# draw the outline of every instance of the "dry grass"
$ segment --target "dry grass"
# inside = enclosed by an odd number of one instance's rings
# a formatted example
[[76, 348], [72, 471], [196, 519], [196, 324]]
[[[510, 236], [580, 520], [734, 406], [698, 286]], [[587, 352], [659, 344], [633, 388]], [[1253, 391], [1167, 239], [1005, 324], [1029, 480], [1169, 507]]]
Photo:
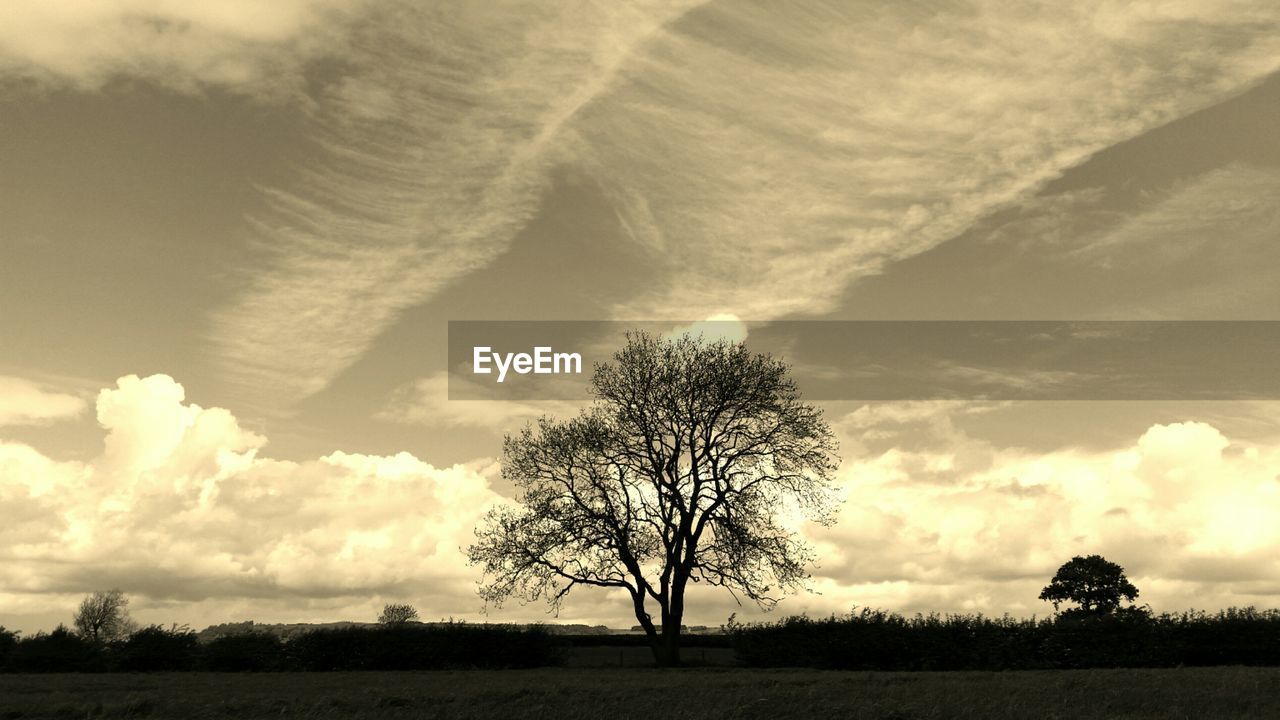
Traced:
[[1031, 718], [1085, 720], [1093, 718], [1275, 718], [1280, 702], [1280, 669], [1234, 667], [1143, 670], [920, 673], [829, 672], [796, 670], [693, 669], [678, 671], [631, 669], [550, 669], [511, 671], [231, 674], [0, 675], [0, 719], [131, 717], [172, 718], [659, 718], [840, 718], [873, 720], [943, 718]]

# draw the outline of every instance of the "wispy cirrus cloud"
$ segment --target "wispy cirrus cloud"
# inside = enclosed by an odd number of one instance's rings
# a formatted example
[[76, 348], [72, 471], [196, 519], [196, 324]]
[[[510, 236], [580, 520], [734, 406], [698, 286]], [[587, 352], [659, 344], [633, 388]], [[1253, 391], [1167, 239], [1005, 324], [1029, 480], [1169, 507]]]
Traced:
[[845, 285], [956, 235], [984, 214], [1019, 199], [1090, 154], [1236, 92], [1278, 67], [1275, 35], [1280, 16], [1268, 3], [1148, 5], [979, 2], [875, 9], [843, 3], [810, 4], [780, 12], [768, 5], [713, 4], [687, 16], [636, 59], [633, 80], [585, 113], [578, 127], [597, 175], [612, 191], [637, 240], [651, 244], [669, 270], [669, 283], [643, 299], [641, 316], [671, 311], [728, 311], [750, 319], [831, 310]]
[[1106, 206], [1102, 194], [1092, 190], [1037, 198], [1020, 208], [1021, 216], [995, 229], [991, 241], [1011, 243], [1069, 271], [1090, 273], [1130, 292], [1106, 303], [1106, 315], [1118, 319], [1274, 319], [1278, 301], [1280, 254], [1275, 238], [1280, 237], [1280, 170], [1271, 165], [1233, 162], [1144, 193], [1139, 205], [1124, 213]]
[[616, 317], [686, 317], [728, 313], [751, 320], [829, 311], [846, 285], [953, 237], [986, 213], [1024, 197], [1091, 153], [1229, 96], [1280, 67], [1280, 13], [1265, 1], [1133, 7], [1118, 3], [857, 7], [835, 2], [788, 6], [659, 2], [633, 6], [589, 2], [560, 5], [510, 3], [447, 11], [429, 5], [381, 6], [364, 20], [342, 51], [348, 72], [315, 106], [318, 158], [298, 186], [271, 191], [275, 210], [255, 219], [261, 254], [247, 267], [247, 290], [214, 314], [210, 336], [228, 371], [280, 406], [319, 390], [363, 353], [399, 315], [494, 259], [537, 212], [552, 168], [567, 164], [599, 181], [631, 241], [648, 250], [663, 278], [639, 296], [615, 300]]
[[553, 168], [566, 164], [599, 182], [630, 240], [646, 251], [660, 278], [634, 297], [612, 298], [615, 317], [683, 318], [728, 313], [751, 320], [829, 311], [847, 285], [952, 237], [995, 208], [1026, 197], [1048, 179], [1102, 148], [1239, 92], [1280, 65], [1280, 19], [1273, 3], [1245, 0], [1137, 5], [1109, 2], [862, 7], [819, 0], [790, 6], [662, 0], [626, 5], [606, 2], [449, 4], [320, 0], [202, 5], [155, 0], [21, 2], [0, 6], [0, 72], [92, 90], [118, 77], [139, 77], [183, 91], [214, 85], [297, 101], [312, 120], [313, 161], [289, 184], [263, 190], [272, 208], [251, 218], [257, 251], [244, 258], [234, 299], [211, 312], [207, 334], [224, 369], [265, 406], [279, 409], [322, 388], [360, 356], [401, 313], [491, 262], [538, 212]]
[[319, 159], [298, 187], [271, 191], [273, 212], [254, 220], [263, 257], [249, 272], [249, 287], [234, 303], [214, 314], [212, 336], [229, 370], [250, 386], [272, 391], [284, 402], [315, 392], [362, 353], [397, 314], [492, 260], [536, 211], [551, 168], [558, 161], [563, 130], [583, 108], [612, 85], [624, 59], [690, 3], [657, 1], [624, 6], [606, 2], [457, 5], [394, 4], [379, 8], [352, 37], [344, 58], [351, 71], [320, 101], [315, 114]]
[[1104, 232], [1089, 236], [1072, 253], [1073, 257], [1106, 265], [1135, 260], [1149, 266], [1170, 265], [1202, 252], [1207, 245], [1221, 245], [1218, 241], [1225, 237], [1231, 238], [1231, 244], [1217, 249], [1235, 254], [1256, 252], [1275, 240], [1280, 231], [1280, 169], [1232, 163], [1179, 184], [1131, 218]]

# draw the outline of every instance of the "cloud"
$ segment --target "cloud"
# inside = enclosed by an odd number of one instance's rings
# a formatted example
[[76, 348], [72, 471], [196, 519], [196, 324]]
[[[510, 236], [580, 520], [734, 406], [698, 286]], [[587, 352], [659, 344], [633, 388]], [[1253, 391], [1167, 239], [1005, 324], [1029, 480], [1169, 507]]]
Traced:
[[[939, 406], [933, 420], [932, 441], [910, 450], [894, 447], [874, 453], [856, 445], [842, 470], [848, 499], [834, 528], [807, 531], [818, 545], [821, 565], [815, 582], [823, 597], [791, 600], [788, 612], [805, 605], [819, 612], [842, 611], [852, 605], [882, 605], [912, 611], [973, 611], [1044, 615], [1051, 608], [1035, 599], [1058, 565], [1077, 554], [1099, 553], [1123, 565], [1142, 591], [1141, 599], [1161, 611], [1249, 604], [1276, 606], [1280, 569], [1272, 554], [1280, 532], [1269, 519], [1280, 513], [1280, 446], [1235, 445], [1215, 427], [1199, 422], [1156, 424], [1128, 445], [1105, 452], [1067, 448], [1043, 454], [997, 447], [959, 431], [943, 419], [958, 408]], [[891, 425], [921, 421], [922, 404], [907, 408], [853, 413], [845, 427], [857, 430], [872, 426], [875, 413]]]
[[9, 612], [30, 606], [30, 597], [65, 597], [114, 585], [143, 598], [142, 608], [152, 603], [224, 601], [232, 604], [255, 598], [303, 606], [314, 600], [336, 606], [376, 603], [377, 597], [434, 598], [433, 608], [477, 610], [473, 576], [461, 554], [481, 513], [501, 499], [488, 485], [496, 469], [488, 461], [439, 469], [407, 453], [379, 456], [337, 451], [304, 463], [275, 460], [259, 455], [267, 439], [243, 428], [229, 411], [186, 403], [182, 386], [166, 375], [124, 377], [97, 398], [98, 420], [106, 432], [104, 453], [88, 462], [58, 462], [21, 443], [0, 442], [0, 516], [19, 519], [0, 526], [0, 584], [7, 589], [0, 602]]
[[363, 353], [401, 311], [420, 302], [495, 258], [536, 211], [551, 169], [558, 161], [563, 129], [613, 83], [624, 59], [689, 3], [652, 1], [624, 6], [609, 2], [471, 4], [461, 13], [455, 4], [400, 3], [379, 7], [354, 34], [343, 53], [347, 74], [316, 102], [317, 161], [299, 186], [269, 191], [274, 210], [254, 220], [262, 255], [247, 270], [248, 289], [234, 302], [214, 313], [211, 336], [228, 374], [282, 405], [316, 391]]
[[[97, 414], [106, 435], [102, 454], [87, 461], [59, 461], [21, 442], [0, 441], [0, 516], [13, 519], [0, 526], [0, 613], [30, 618], [60, 607], [65, 621], [82, 592], [117, 585], [135, 597], [140, 617], [148, 621], [217, 622], [246, 618], [283, 621], [373, 618], [380, 602], [391, 599], [416, 603], [426, 617], [476, 614], [475, 574], [460, 552], [486, 508], [505, 500], [493, 489], [497, 464], [487, 459], [440, 469], [408, 453], [374, 455], [337, 451], [301, 463], [264, 457], [266, 438], [242, 427], [230, 411], [187, 403], [182, 386], [167, 376], [125, 377], [98, 395]], [[788, 598], [779, 611], [840, 612], [855, 604], [903, 610], [1046, 613], [1036, 596], [1056, 567], [1074, 554], [1100, 553], [1121, 564], [1156, 609], [1277, 603], [1280, 567], [1273, 554], [1280, 533], [1273, 520], [1280, 511], [1280, 445], [1235, 442], [1204, 422], [1160, 423], [1112, 450], [1063, 449], [1035, 454], [966, 435], [950, 418], [1000, 410], [995, 403], [871, 404], [835, 421], [846, 457], [840, 478], [848, 497], [833, 528], [804, 528], [820, 553], [813, 586], [823, 594]], [[570, 599], [562, 620], [627, 624], [626, 597], [585, 591]], [[691, 600], [692, 622], [717, 622], [738, 609], [724, 593], [700, 590]], [[501, 618], [535, 619], [542, 609], [512, 607]]]
[[1095, 377], [1090, 374], [1061, 370], [1047, 370], [999, 367], [975, 367], [944, 360], [933, 363], [937, 376], [946, 380], [958, 381], [969, 388], [976, 390], [980, 388], [996, 392], [1003, 390], [1028, 392], [1037, 391], [1046, 391], [1059, 387], [1068, 387], [1079, 384]]
[[[464, 427], [513, 432], [526, 423], [545, 415], [564, 418], [576, 414], [585, 403], [553, 400], [451, 400], [449, 396], [450, 379], [447, 373], [442, 372], [415, 381], [394, 391], [386, 407], [376, 414], [377, 419], [404, 424], [451, 428]], [[455, 388], [455, 395], [481, 396], [489, 389], [474, 383], [470, 392]], [[451, 382], [461, 383], [466, 381], [455, 376]]]
[[635, 315], [726, 311], [754, 319], [832, 310], [846, 285], [953, 237], [985, 214], [1019, 199], [1098, 150], [1226, 97], [1278, 67], [1274, 30], [1280, 17], [1269, 4], [1138, 7], [1114, 3], [969, 4], [941, 7], [896, 6], [875, 12], [841, 3], [812, 3], [780, 13], [769, 5], [712, 4], [689, 14], [652, 42], [614, 92], [583, 112], [574, 127], [584, 143], [579, 157], [608, 189], [638, 242], [647, 243], [669, 271], [668, 282], [644, 298], [619, 301]]
[[731, 313], [718, 313], [710, 316], [705, 319], [685, 325], [680, 325], [665, 333], [663, 337], [674, 338], [687, 334], [696, 337], [700, 336], [709, 341], [724, 340], [731, 342], [742, 342], [747, 339], [749, 332], [747, 325], [737, 316]]
[[597, 180], [633, 242], [646, 249], [664, 278], [639, 297], [616, 299], [615, 316], [677, 319], [727, 313], [752, 320], [831, 310], [846, 285], [953, 237], [982, 216], [1023, 197], [1100, 149], [1239, 92], [1280, 65], [1275, 4], [1258, 1], [1147, 6], [1113, 3], [971, 4], [933, 8], [899, 5], [878, 9], [819, 1], [781, 11], [770, 5], [667, 3], [512, 3], [446, 11], [427, 4], [379, 6], [344, 45], [345, 77], [315, 102], [317, 161], [298, 186], [273, 190], [274, 210], [255, 219], [262, 252], [247, 265], [246, 291], [213, 317], [211, 336], [229, 374], [280, 405], [317, 391], [368, 349], [405, 308], [421, 303], [504, 252], [513, 236], [536, 214], [552, 168], [567, 165]]
[[115, 78], [140, 78], [183, 91], [209, 86], [256, 93], [285, 91], [289, 96], [298, 93], [304, 64], [321, 54], [337, 33], [336, 25], [364, 0], [280, 0], [268, 3], [231, 0], [215, 3], [193, 3], [180, 0], [13, 0], [0, 5], [0, 75], [32, 78], [49, 85], [95, 91]]
[[1087, 243], [1073, 251], [1072, 255], [1105, 265], [1112, 265], [1118, 256], [1136, 259], [1146, 265], [1168, 265], [1195, 255], [1211, 244], [1215, 250], [1240, 251], [1235, 248], [1219, 248], [1221, 237], [1232, 237], [1232, 245], [1252, 249], [1274, 240], [1280, 224], [1280, 170], [1241, 164], [1233, 164], [1211, 171], [1179, 184], [1133, 217], [1104, 233], [1088, 239]]
[[1021, 216], [995, 230], [991, 240], [1015, 244], [1037, 254], [1040, 263], [1056, 265], [1058, 273], [1066, 272], [1116, 288], [1105, 302], [1105, 317], [1120, 319], [1271, 319], [1278, 284], [1276, 239], [1280, 231], [1280, 172], [1275, 167], [1237, 161], [1178, 181], [1160, 189], [1144, 191], [1137, 207], [1123, 213], [1107, 205], [1108, 199], [1091, 191], [1038, 198], [1021, 208]]
[[83, 399], [74, 395], [51, 391], [31, 381], [11, 376], [0, 376], [0, 426], [13, 425], [42, 425], [78, 416], [87, 405]]

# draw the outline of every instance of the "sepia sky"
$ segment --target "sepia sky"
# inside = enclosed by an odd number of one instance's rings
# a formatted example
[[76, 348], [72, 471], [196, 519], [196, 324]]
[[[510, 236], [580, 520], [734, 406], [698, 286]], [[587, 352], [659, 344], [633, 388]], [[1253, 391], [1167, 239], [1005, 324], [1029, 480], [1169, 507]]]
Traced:
[[[521, 2], [8, 0], [0, 11], [0, 625], [31, 631], [68, 621], [82, 594], [118, 585], [142, 622], [372, 620], [384, 602], [412, 602], [424, 617], [485, 618], [461, 552], [479, 515], [510, 493], [496, 466], [501, 437], [539, 412], [571, 406], [447, 400], [446, 321], [459, 320], [1280, 320], [1280, 7], [1268, 0], [1133, 2]], [[1155, 610], [1280, 604], [1280, 402], [1179, 401], [1155, 402], [825, 402], [840, 440], [845, 501], [835, 528], [803, 528], [818, 550], [812, 593], [784, 600], [777, 613], [840, 613], [855, 605], [915, 611], [1047, 614], [1037, 592], [1071, 555], [1098, 552], [1123, 565]], [[632, 626], [627, 599], [584, 590], [565, 605], [560, 621]], [[690, 625], [759, 615], [723, 593], [692, 598]], [[543, 607], [511, 605], [488, 620], [546, 620]]]

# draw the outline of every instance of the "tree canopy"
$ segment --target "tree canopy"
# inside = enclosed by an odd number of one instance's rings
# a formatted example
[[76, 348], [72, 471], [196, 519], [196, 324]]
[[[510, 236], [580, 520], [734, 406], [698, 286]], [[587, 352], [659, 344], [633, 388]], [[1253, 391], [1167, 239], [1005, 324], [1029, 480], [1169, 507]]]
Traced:
[[785, 363], [726, 340], [707, 341], [686, 335], [673, 340], [632, 332], [611, 362], [597, 364], [592, 380], [593, 403], [576, 417], [560, 420], [544, 417], [503, 442], [502, 473], [517, 487], [519, 505], [492, 509], [468, 551], [470, 560], [485, 570], [482, 598], [496, 604], [512, 596], [523, 601], [548, 600], [555, 608], [574, 587], [589, 586], [625, 590], [660, 663], [677, 665], [686, 589], [690, 582], [717, 586], [769, 608], [782, 592], [802, 588], [812, 554], [793, 529], [803, 518], [830, 525], [837, 500], [831, 480], [837, 467], [835, 439], [816, 406], [804, 403]]
[[114, 589], [104, 592], [100, 591], [84, 597], [74, 617], [74, 624], [80, 635], [96, 642], [124, 639], [137, 628], [128, 613], [128, 599], [120, 589]]
[[411, 605], [407, 604], [387, 603], [378, 618], [378, 623], [386, 625], [402, 625], [409, 622], [418, 620], [419, 616], [418, 611]]
[[1125, 576], [1123, 568], [1099, 555], [1090, 555], [1086, 557], [1076, 556], [1059, 568], [1050, 583], [1041, 592], [1039, 599], [1051, 602], [1056, 611], [1063, 602], [1077, 603], [1079, 612], [1101, 615], [1111, 614], [1119, 608], [1122, 600], [1134, 601], [1140, 592]]

